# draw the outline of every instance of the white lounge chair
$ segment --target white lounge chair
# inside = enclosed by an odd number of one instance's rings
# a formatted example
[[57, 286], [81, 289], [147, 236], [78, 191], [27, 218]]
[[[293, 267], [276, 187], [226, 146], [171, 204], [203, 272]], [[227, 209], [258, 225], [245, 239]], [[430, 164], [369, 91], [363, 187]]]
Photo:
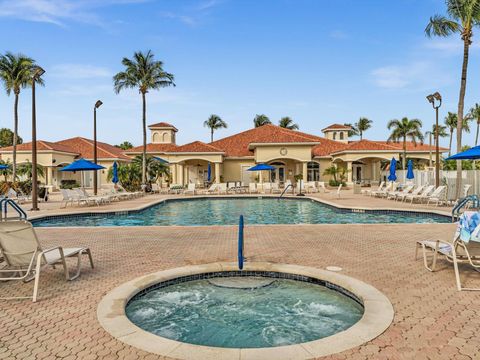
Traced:
[[184, 195], [191, 194], [191, 195], [195, 195], [196, 193], [196, 187], [195, 183], [191, 183], [189, 184], [188, 184], [187, 188], [184, 192]]
[[384, 187], [385, 186], [385, 182], [383, 180], [378, 187], [379, 188], [374, 189], [373, 187], [369, 189], [361, 190], [361, 194], [369, 196], [373, 196], [372, 195], [373, 192], [377, 192], [381, 191]]
[[279, 189], [279, 184], [277, 183], [272, 183], [271, 186], [271, 192], [272, 194], [277, 193], [277, 194], [282, 192], [280, 188]]
[[29, 200], [28, 196], [24, 195], [19, 192], [15, 191], [13, 188], [9, 188], [7, 192], [7, 197], [15, 201], [20, 204], [21, 204]]
[[219, 186], [219, 184], [214, 183], [204, 192], [207, 194], [214, 194], [219, 192], [218, 184]]
[[76, 189], [72, 189], [78, 194], [80, 200], [84, 201], [88, 204], [93, 204], [99, 206], [103, 204], [111, 202], [111, 198], [108, 196], [99, 196], [89, 195], [85, 189], [83, 188], [74, 188]]
[[415, 188], [409, 193], [399, 193], [397, 196], [397, 200], [405, 201], [406, 197], [410, 195], [410, 196], [415, 195], [419, 195], [425, 188], [425, 186], [423, 185], [418, 186], [420, 187]]
[[263, 191], [262, 191], [264, 194], [271, 193], [271, 183], [270, 183], [266, 182], [268, 183], [263, 183]]
[[221, 183], [219, 184], [218, 185], [218, 193], [221, 194], [227, 194], [227, 184], [225, 183]]
[[412, 185], [408, 185], [404, 187], [402, 191], [394, 191], [388, 192], [387, 197], [387, 199], [390, 199], [397, 200], [397, 197], [401, 194], [409, 194], [412, 190], [414, 186]]
[[[10, 221], [0, 223], [0, 250], [3, 255], [6, 266], [0, 269], [0, 281], [10, 281], [21, 280], [26, 282], [34, 279], [34, 284], [33, 295], [28, 297], [7, 297], [1, 299], [15, 299], [30, 298], [35, 302], [37, 301], [40, 273], [41, 269], [46, 266], [63, 265], [65, 280], [74, 280], [80, 275], [81, 267], [81, 256], [86, 254], [89, 258], [90, 264], [93, 269], [94, 265], [90, 250], [86, 247], [68, 248], [64, 248], [60, 246], [53, 247], [43, 250], [32, 225], [26, 221]], [[75, 274], [71, 276], [66, 263], [67, 258], [77, 258], [77, 265]]]
[[419, 200], [420, 201], [427, 198], [433, 191], [435, 187], [436, 186], [430, 185], [426, 187], [425, 187], [423, 191], [419, 194], [415, 195], [416, 194], [410, 194], [405, 197], [405, 200], [410, 200], [412, 205], [415, 200]]
[[318, 187], [319, 191], [321, 190], [325, 193], [329, 192], [326, 187], [325, 184], [325, 182], [318, 182]]
[[386, 196], [389, 192], [394, 191], [393, 188], [394, 185], [393, 182], [389, 182], [384, 188], [378, 191], [372, 191], [371, 195], [375, 197], [382, 197]]
[[439, 186], [432, 194], [427, 197], [427, 206], [431, 203], [435, 203], [436, 207], [440, 203], [444, 203], [446, 202], [446, 198], [445, 194], [446, 186]]
[[249, 188], [248, 190], [250, 194], [257, 193], [258, 193], [258, 191], [255, 183], [249, 183]]
[[[419, 241], [416, 244], [415, 261], [418, 257], [418, 250], [422, 249], [424, 265], [426, 269], [432, 272], [437, 270], [436, 266], [439, 257], [444, 257], [448, 262], [453, 263], [457, 288], [458, 291], [467, 290], [480, 291], [480, 287], [474, 288], [467, 288], [462, 286], [459, 268], [459, 264], [467, 264], [473, 267], [476, 271], [480, 272], [480, 241], [479, 237], [480, 231], [480, 224], [472, 233], [469, 242], [463, 241], [460, 237], [460, 230], [458, 227], [453, 240], [449, 242], [441, 240], [431, 241], [433, 240]], [[465, 212], [462, 216], [465, 216]], [[431, 259], [429, 260], [429, 254]]]
[[152, 184], [151, 185], [151, 192], [155, 194], [156, 193], [160, 193], [161, 190], [158, 184], [154, 183]]
[[305, 183], [305, 192], [308, 193], [314, 193], [318, 192], [318, 190], [316, 186], [315, 181], [310, 181]]

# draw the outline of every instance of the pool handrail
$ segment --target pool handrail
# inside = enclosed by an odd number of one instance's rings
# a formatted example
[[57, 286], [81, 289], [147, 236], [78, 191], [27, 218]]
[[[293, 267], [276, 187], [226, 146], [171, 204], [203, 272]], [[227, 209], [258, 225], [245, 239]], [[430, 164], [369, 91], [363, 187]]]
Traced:
[[289, 187], [291, 187], [293, 190], [293, 186], [292, 184], [288, 184], [284, 189], [279, 197], [280, 198], [282, 198], [284, 194], [285, 194]]
[[473, 208], [480, 208], [480, 199], [477, 194], [473, 194], [460, 199], [459, 200], [457, 204], [453, 207], [452, 212], [452, 222], [454, 222], [456, 218], [460, 217], [460, 212], [462, 208], [466, 207], [469, 203], [470, 202], [472, 202]]
[[240, 215], [239, 221], [238, 242], [238, 264], [239, 270], [242, 270], [245, 259], [244, 258], [244, 220], [243, 215]]
[[[0, 199], [0, 209], [1, 207], [0, 219], [5, 221], [10, 220], [27, 220], [27, 215], [23, 209], [13, 200], [8, 198], [4, 198]], [[12, 217], [8, 218], [8, 205], [10, 205], [18, 214], [18, 218], [16, 217]]]

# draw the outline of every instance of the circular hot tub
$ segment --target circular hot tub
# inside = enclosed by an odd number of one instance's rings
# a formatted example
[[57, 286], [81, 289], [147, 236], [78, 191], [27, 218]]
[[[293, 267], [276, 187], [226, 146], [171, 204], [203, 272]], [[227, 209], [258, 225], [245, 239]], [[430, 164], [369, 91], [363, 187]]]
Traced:
[[303, 359], [336, 353], [361, 344], [381, 334], [393, 320], [393, 309], [387, 298], [375, 288], [358, 280], [333, 272], [299, 266], [265, 263], [248, 263], [243, 271], [238, 271], [233, 263], [216, 263], [174, 269], [144, 276], [116, 288], [103, 299], [98, 308], [98, 317], [105, 329], [120, 340], [141, 349], [161, 355], [180, 359], [231, 358], [242, 355], [257, 358], [294, 358]]

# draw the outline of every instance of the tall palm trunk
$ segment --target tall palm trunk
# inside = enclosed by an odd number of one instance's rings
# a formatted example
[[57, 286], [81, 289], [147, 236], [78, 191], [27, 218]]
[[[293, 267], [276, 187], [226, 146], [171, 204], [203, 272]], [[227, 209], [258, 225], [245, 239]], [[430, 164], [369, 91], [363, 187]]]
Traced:
[[475, 146], [479, 145], [478, 144], [479, 131], [480, 123], [480, 118], [478, 119], [477, 120], [476, 136], [475, 139]]
[[360, 140], [362, 140], [363, 136], [363, 134], [361, 130], [360, 132]]
[[211, 128], [211, 142], [213, 142], [213, 138], [214, 130], [215, 129]]
[[406, 158], [407, 154], [406, 145], [406, 137], [404, 137], [403, 140], [403, 154], [402, 167], [405, 172], [406, 166]]
[[[461, 152], [462, 148], [462, 135], [464, 104], [465, 95], [466, 91], [467, 73], [468, 64], [469, 56], [469, 51], [471, 32], [467, 32], [463, 34], [464, 46], [464, 52], [462, 68], [461, 83], [459, 96], [457, 122], [457, 153]], [[457, 200], [461, 195], [462, 185], [462, 164], [461, 160], [457, 160], [457, 166], [456, 189], [456, 196]]]
[[13, 141], [13, 145], [12, 162], [13, 160], [12, 169], [12, 180], [14, 184], [16, 181], [16, 162], [17, 148], [18, 126], [18, 110], [19, 94], [19, 90], [15, 90], [14, 112], [14, 126]]
[[147, 140], [146, 119], [146, 95], [144, 91], [142, 91], [142, 98], [143, 112], [142, 116], [143, 134], [143, 139], [142, 160], [142, 184], [146, 184], [146, 146]]
[[450, 132], [449, 147], [449, 158], [451, 155], [452, 139], [453, 137], [453, 130], [454, 129], [450, 128]]

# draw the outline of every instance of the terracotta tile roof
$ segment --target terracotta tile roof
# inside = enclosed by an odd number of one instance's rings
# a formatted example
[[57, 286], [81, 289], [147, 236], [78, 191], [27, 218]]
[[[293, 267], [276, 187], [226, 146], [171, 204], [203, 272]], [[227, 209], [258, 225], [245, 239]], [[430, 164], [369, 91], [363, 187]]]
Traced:
[[178, 129], [174, 126], [168, 123], [164, 122], [159, 122], [154, 124], [148, 125], [148, 128], [172, 128], [176, 131], [178, 131]]
[[[147, 150], [146, 148], [147, 153], [159, 153], [174, 152], [178, 146], [174, 144], [164, 143], [166, 144], [158, 143], [151, 143], [147, 144]], [[127, 150], [123, 151], [124, 154], [137, 154], [142, 152], [143, 150], [143, 145], [140, 145]]]
[[306, 134], [296, 131], [287, 129], [271, 124], [267, 124], [260, 127], [254, 128], [213, 142], [210, 144], [222, 150], [226, 153], [226, 156], [253, 156], [253, 150], [248, 149], [251, 143], [302, 143], [317, 142], [319, 141], [317, 137]]
[[[61, 144], [46, 141], [42, 140], [37, 140], [37, 151], [55, 151], [71, 153], [76, 155], [80, 154], [76, 150], [68, 146]], [[17, 145], [17, 151], [32, 151], [32, 142], [28, 142], [21, 144]], [[13, 151], [13, 146], [6, 147], [0, 148], [0, 151]]]
[[343, 130], [350, 130], [351, 128], [351, 126], [344, 125], [340, 124], [333, 124], [323, 129], [322, 130], [322, 131], [329, 130], [336, 130], [334, 129]]
[[[424, 144], [419, 143], [407, 142], [407, 150], [410, 151], [429, 151], [430, 149], [430, 145], [424, 143]], [[401, 141], [399, 142], [375, 141], [378, 143], [381, 143], [390, 145], [400, 149], [403, 149], [403, 144]], [[448, 148], [442, 147], [440, 145], [439, 149], [442, 151], [448, 151]], [[431, 146], [432, 150], [435, 150], [435, 146], [433, 145]]]
[[[82, 157], [88, 159], [93, 159], [93, 140], [88, 139], [81, 137], [75, 137], [73, 138], [67, 139], [56, 142], [56, 144], [63, 145], [68, 147], [72, 149]], [[100, 159], [116, 159], [131, 160], [130, 158], [123, 154], [123, 150], [109, 144], [97, 141], [97, 157]]]
[[224, 151], [210, 144], [207, 144], [203, 142], [199, 141], [196, 141], [191, 143], [180, 146], [179, 146], [173, 151], [176, 152], [197, 152], [201, 153], [208, 152], [222, 152]]

